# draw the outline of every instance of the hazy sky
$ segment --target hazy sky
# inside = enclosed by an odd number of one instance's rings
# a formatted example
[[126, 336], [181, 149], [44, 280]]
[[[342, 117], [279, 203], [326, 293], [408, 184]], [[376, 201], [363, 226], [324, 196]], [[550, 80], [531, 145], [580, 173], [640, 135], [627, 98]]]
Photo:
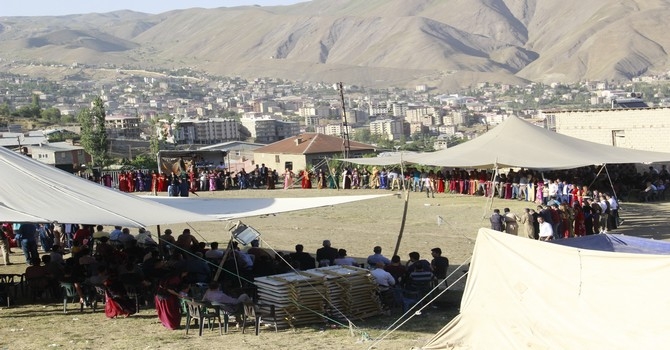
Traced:
[[93, 13], [91, 12], [101, 13], [127, 9], [140, 12], [151, 13], [159, 13], [177, 9], [181, 9], [197, 7], [209, 8], [241, 6], [246, 5], [274, 6], [279, 5], [289, 5], [308, 0], [116, 0], [112, 1], [108, 0], [2, 0], [0, 7], [0, 16], [52, 16], [72, 14]]

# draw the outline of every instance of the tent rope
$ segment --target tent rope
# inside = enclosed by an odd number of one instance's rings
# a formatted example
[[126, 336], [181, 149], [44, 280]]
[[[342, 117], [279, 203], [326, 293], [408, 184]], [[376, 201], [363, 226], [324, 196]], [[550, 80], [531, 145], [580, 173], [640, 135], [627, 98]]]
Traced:
[[[380, 334], [380, 337], [376, 338], [374, 343], [368, 347], [368, 350], [372, 349], [379, 343], [401, 327], [415, 316], [420, 315], [422, 311], [467, 275], [467, 273], [462, 275], [429, 301], [413, 313], [412, 310], [423, 302], [427, 298], [447, 280], [446, 278], [441, 282], [402, 315], [386, 329]], [[456, 269], [447, 277], [452, 275], [471, 260], [468, 258]], [[410, 316], [391, 330], [391, 328], [399, 322], [403, 318], [408, 315], [409, 313]]]

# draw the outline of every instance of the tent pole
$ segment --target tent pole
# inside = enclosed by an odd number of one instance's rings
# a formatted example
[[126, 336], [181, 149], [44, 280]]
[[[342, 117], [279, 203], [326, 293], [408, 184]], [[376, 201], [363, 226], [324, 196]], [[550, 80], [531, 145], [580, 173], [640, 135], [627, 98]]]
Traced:
[[406, 219], [408, 207], [409, 196], [410, 192], [405, 182], [404, 177], [404, 170], [402, 158], [402, 153], [401, 151], [400, 156], [401, 176], [403, 176], [402, 183], [403, 188], [405, 191], [405, 198], [402, 218], [401, 220], [401, 224], [397, 240], [394, 251], [393, 256], [398, 255], [399, 248], [402, 238], [404, 230]]
[[606, 164], [603, 165], [603, 166], [605, 170], [608, 180], [612, 190], [613, 196], [617, 201], [618, 204], [618, 198], [612, 182], [610, 175], [606, 166]]
[[217, 270], [213, 279], [213, 281], [218, 281], [220, 274], [223, 269], [223, 266], [229, 254], [233, 248], [233, 237], [231, 233], [231, 237], [228, 243], [226, 251], [220, 262]]

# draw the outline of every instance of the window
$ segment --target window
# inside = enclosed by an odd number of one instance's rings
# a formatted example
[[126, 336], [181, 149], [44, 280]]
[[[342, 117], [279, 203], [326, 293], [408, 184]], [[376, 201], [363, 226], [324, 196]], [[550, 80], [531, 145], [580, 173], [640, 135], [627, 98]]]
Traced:
[[612, 145], [616, 147], [617, 146], [624, 146], [625, 144], [625, 130], [612, 130]]
[[280, 163], [280, 157], [279, 155], [275, 155], [275, 163]]

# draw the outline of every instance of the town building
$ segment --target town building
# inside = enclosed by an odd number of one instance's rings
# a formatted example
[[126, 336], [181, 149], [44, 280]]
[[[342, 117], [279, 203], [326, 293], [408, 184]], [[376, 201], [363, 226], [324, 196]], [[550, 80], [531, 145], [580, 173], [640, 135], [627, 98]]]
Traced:
[[[341, 158], [344, 151], [344, 140], [338, 137], [315, 133], [304, 133], [268, 145], [254, 150], [254, 160], [255, 164], [264, 164], [272, 169], [276, 169], [281, 174], [286, 168], [291, 169], [295, 172], [307, 168], [322, 168], [327, 169], [329, 159], [337, 158]], [[374, 146], [354, 141], [350, 141], [350, 157], [353, 158], [363, 157], [364, 155], [377, 153]]]
[[401, 138], [404, 134], [404, 126], [403, 120], [385, 119], [370, 122], [370, 131], [371, 135], [380, 135], [386, 139], [391, 140], [397, 140]]
[[577, 138], [598, 143], [620, 147], [663, 152], [670, 152], [670, 144], [667, 140], [670, 130], [670, 108], [633, 108], [629, 109], [612, 109], [561, 111], [543, 111], [549, 125], [554, 124], [556, 132]]
[[141, 133], [140, 124], [140, 117], [136, 115], [134, 116], [123, 114], [105, 115], [105, 128], [109, 138], [119, 138], [138, 139]]
[[58, 168], [72, 173], [84, 169], [85, 165], [91, 163], [91, 157], [81, 146], [75, 145], [71, 142], [54, 142], [52, 143], [46, 143], [39, 145], [28, 146], [28, 153], [32, 158], [46, 164], [54, 166]]
[[198, 144], [210, 144], [233, 140], [240, 140], [239, 122], [233, 119], [219, 118], [211, 118], [209, 119], [183, 119], [175, 122], [175, 139], [177, 143]]

